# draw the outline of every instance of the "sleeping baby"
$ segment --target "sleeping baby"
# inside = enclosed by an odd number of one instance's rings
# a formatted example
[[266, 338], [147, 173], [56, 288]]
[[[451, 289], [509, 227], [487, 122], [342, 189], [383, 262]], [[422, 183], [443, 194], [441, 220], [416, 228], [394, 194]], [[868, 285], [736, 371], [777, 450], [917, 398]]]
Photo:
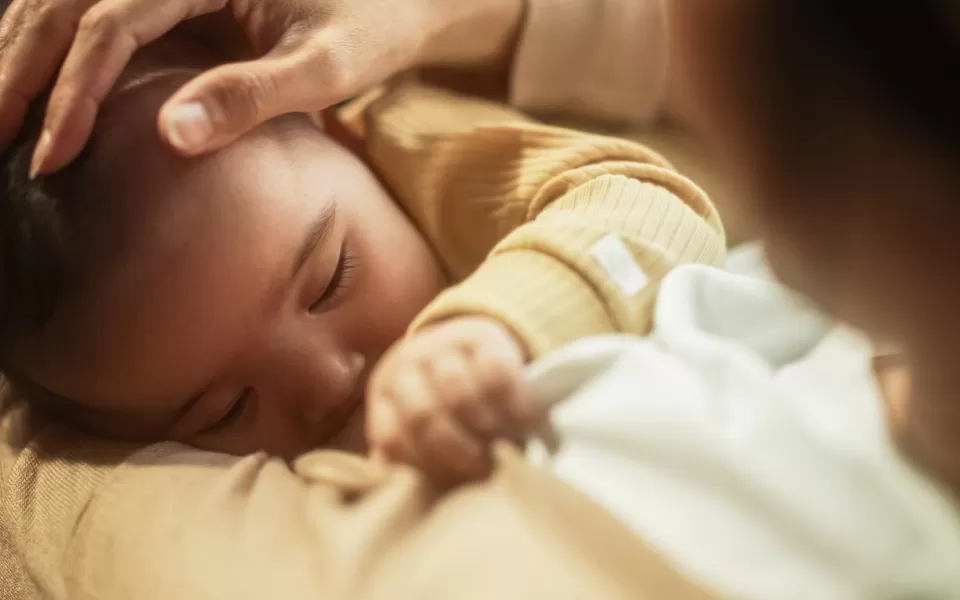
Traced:
[[716, 213], [702, 192], [655, 154], [631, 142], [538, 125], [504, 107], [411, 84], [393, 85], [365, 104], [350, 129], [361, 142], [357, 153], [303, 114], [276, 118], [209, 157], [185, 159], [168, 150], [157, 135], [156, 114], [163, 101], [183, 83], [221, 60], [215, 51], [175, 32], [139, 52], [103, 105], [94, 136], [81, 157], [60, 174], [31, 181], [27, 172], [44, 106], [39, 102], [21, 136], [2, 156], [0, 215], [0, 369], [32, 403], [96, 435], [145, 443], [169, 439], [232, 455], [263, 451], [288, 459], [320, 446], [370, 453], [383, 460], [407, 462], [452, 482], [484, 476], [489, 466], [487, 446], [494, 437], [521, 441], [539, 417], [525, 394], [520, 375], [527, 361], [584, 336], [622, 331], [646, 333], [657, 280], [680, 262], [719, 263], [724, 256], [724, 238]]

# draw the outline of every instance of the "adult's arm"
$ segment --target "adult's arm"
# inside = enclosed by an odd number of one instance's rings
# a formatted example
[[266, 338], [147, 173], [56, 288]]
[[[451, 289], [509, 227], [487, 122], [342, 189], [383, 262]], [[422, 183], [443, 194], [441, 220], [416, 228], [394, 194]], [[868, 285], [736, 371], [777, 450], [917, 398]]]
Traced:
[[510, 77], [510, 101], [517, 107], [534, 115], [546, 117], [572, 117], [618, 125], [642, 125], [655, 120], [665, 112], [668, 66], [666, 30], [666, 0], [527, 0], [527, 13], [520, 35]]

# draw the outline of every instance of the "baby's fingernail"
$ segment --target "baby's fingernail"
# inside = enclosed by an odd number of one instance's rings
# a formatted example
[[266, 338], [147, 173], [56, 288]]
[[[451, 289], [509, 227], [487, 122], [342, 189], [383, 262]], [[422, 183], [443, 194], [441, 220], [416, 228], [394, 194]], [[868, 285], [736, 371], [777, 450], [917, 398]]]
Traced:
[[34, 152], [29, 173], [29, 179], [34, 180], [43, 168], [49, 156], [52, 139], [52, 135], [49, 130], [45, 129], [42, 133]]
[[167, 113], [165, 121], [166, 136], [168, 140], [176, 149], [186, 152], [192, 152], [197, 150], [213, 136], [213, 125], [208, 112], [201, 102], [191, 102], [172, 107]]
[[388, 402], [381, 400], [368, 401], [368, 435], [372, 434], [379, 439], [384, 439], [398, 434], [400, 427], [396, 414]]

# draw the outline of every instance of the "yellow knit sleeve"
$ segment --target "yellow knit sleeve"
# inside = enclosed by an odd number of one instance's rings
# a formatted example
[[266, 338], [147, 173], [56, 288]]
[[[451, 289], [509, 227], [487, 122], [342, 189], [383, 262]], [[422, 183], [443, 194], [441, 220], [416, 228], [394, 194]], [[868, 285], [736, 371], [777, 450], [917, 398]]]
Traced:
[[410, 84], [387, 93], [367, 109], [366, 130], [370, 155], [383, 177], [459, 283], [442, 294], [415, 320], [411, 332], [459, 315], [488, 315], [512, 329], [533, 357], [588, 335], [618, 332], [648, 332], [657, 282], [673, 267], [685, 261], [721, 265], [725, 255], [724, 235], [717, 213], [705, 194], [655, 153], [629, 141], [536, 124], [503, 106]]

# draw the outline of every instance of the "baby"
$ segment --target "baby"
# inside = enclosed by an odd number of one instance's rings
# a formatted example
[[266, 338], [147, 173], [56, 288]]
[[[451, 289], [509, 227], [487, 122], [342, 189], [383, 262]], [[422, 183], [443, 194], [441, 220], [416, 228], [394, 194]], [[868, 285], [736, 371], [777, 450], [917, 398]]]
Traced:
[[535, 125], [501, 107], [415, 87], [396, 88], [365, 109], [363, 159], [336, 142], [303, 114], [274, 119], [209, 158], [181, 159], [165, 148], [156, 132], [155, 116], [161, 103], [180, 85], [219, 60], [211, 49], [175, 33], [139, 52], [103, 106], [94, 136], [81, 158], [59, 175], [31, 182], [27, 171], [42, 106], [34, 106], [32, 122], [2, 157], [0, 221], [0, 367], [31, 401], [98, 435], [140, 442], [174, 440], [232, 455], [263, 451], [288, 458], [321, 446], [368, 452], [386, 460], [406, 461], [453, 480], [483, 476], [488, 466], [487, 442], [496, 436], [520, 440], [537, 417], [520, 384], [522, 365], [544, 352], [585, 335], [645, 329], [654, 282], [677, 261], [722, 261], [723, 235], [712, 207], [701, 192], [652, 153], [627, 142]]

